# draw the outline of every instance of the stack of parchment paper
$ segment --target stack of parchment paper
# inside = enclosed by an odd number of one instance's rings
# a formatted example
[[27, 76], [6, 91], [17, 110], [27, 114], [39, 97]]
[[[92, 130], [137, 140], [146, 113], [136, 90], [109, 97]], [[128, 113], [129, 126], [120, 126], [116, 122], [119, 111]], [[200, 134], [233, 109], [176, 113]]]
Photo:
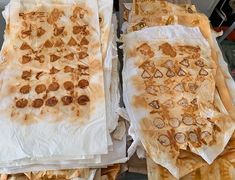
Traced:
[[[235, 109], [233, 101], [234, 95], [234, 83], [229, 74], [218, 46], [208, 20], [203, 14], [197, 13], [195, 7], [190, 5], [178, 5], [163, 1], [153, 0], [149, 1], [139, 0], [135, 0], [127, 19], [128, 20], [126, 33], [123, 37], [124, 45], [124, 61], [123, 78], [124, 100], [131, 123], [133, 140], [139, 138], [146, 152], [149, 179], [171, 179], [184, 177], [186, 179], [209, 179], [213, 177], [223, 179], [223, 177], [232, 179], [233, 169], [233, 140], [232, 136], [234, 131]], [[206, 174], [209, 171], [213, 171], [213, 173]]]
[[[5, 174], [47, 170], [46, 172], [30, 173], [26, 174], [29, 179], [36, 177], [46, 178], [60, 176], [66, 179], [70, 179], [74, 177], [87, 178], [94, 176], [94, 170], [84, 169], [65, 171], [47, 171], [51, 170], [104, 167], [111, 164], [125, 162], [126, 154], [125, 123], [119, 117], [116, 112], [119, 106], [119, 91], [118, 60], [116, 50], [115, 27], [116, 21], [114, 16], [112, 24], [112, 10], [113, 2], [108, 0], [74, 0], [70, 1], [62, 0], [11, 0], [3, 14], [6, 21], [5, 39], [1, 53], [0, 76], [1, 80], [0, 101], [0, 114], [1, 118], [0, 143], [1, 150], [0, 157], [0, 171]], [[11, 176], [1, 175], [6, 179]]]

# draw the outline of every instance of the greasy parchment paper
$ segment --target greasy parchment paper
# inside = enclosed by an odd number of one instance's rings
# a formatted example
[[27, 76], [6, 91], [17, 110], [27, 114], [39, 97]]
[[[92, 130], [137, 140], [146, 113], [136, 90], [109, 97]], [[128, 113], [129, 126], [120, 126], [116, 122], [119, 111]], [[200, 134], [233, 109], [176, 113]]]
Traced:
[[[187, 4], [178, 5], [162, 1], [140, 1], [136, 0], [133, 5], [128, 5], [133, 7], [132, 10], [129, 6], [128, 10], [129, 18], [125, 18], [130, 22], [126, 23], [129, 31], [134, 31], [139, 30], [143, 28], [154, 26], [158, 26], [174, 24], [181, 24], [186, 26], [195, 27], [199, 27], [203, 35], [209, 42], [212, 49], [212, 55], [213, 59], [217, 62], [218, 60], [218, 68], [217, 75], [222, 78], [216, 80], [216, 86], [219, 90], [220, 96], [225, 104], [227, 111], [228, 109], [233, 118], [234, 109], [233, 109], [232, 100], [234, 96], [233, 90], [235, 87], [234, 81], [228, 71], [227, 66], [223, 59], [222, 54], [218, 46], [215, 38], [212, 39], [210, 27], [208, 19], [206, 16], [196, 12], [195, 6]], [[195, 170], [195, 168], [200, 166], [204, 163], [199, 162], [197, 163], [195, 154], [189, 153], [188, 157], [187, 155], [188, 160], [181, 159], [181, 164], [179, 164], [180, 176], [181, 177], [190, 172]], [[136, 133], [130, 130], [131, 135], [134, 139], [133, 147], [139, 142]], [[223, 74], [221, 74], [221, 69], [223, 70]], [[157, 171], [155, 175], [158, 175]], [[185, 167], [185, 162], [187, 164]]]
[[[182, 160], [182, 164], [180, 167], [179, 165], [181, 178], [185, 180], [190, 179], [190, 180], [195, 179], [203, 179], [207, 180], [214, 179], [221, 179], [225, 178], [230, 179], [234, 179], [235, 166], [234, 161], [235, 163], [234, 146], [234, 134], [225, 149], [221, 155], [210, 165], [205, 162], [199, 157], [191, 153], [185, 154], [185, 152], [179, 155], [183, 158], [178, 157], [178, 162], [180, 158]], [[216, 40], [217, 33], [212, 32], [214, 44], [215, 42], [216, 51], [218, 54], [218, 61], [220, 66], [223, 71], [230, 92], [233, 97], [233, 101], [235, 101], [234, 91], [235, 87], [235, 83], [232, 78], [228, 71], [228, 68], [221, 51]], [[147, 158], [149, 172], [148, 170], [148, 178], [155, 180], [160, 180], [164, 178], [169, 179], [175, 179], [169, 172], [168, 170], [156, 164], [148, 157]], [[186, 172], [182, 174], [181, 172]]]
[[[83, 156], [83, 159], [78, 159], [74, 161], [70, 160], [71, 161], [61, 161], [49, 159], [41, 160], [37, 160], [35, 165], [35, 161], [28, 161], [28, 165], [20, 166], [21, 162], [11, 163], [9, 167], [3, 167], [1, 172], [13, 173], [28, 172], [33, 171], [37, 171], [41, 170], [42, 171], [47, 170], [75, 168], [82, 167], [92, 167], [105, 166], [111, 164], [118, 163], [122, 163], [127, 161], [126, 154], [126, 137], [122, 135], [124, 131], [125, 135], [125, 125], [120, 127], [120, 124], [113, 134], [114, 138], [112, 138], [113, 144], [109, 149], [109, 153], [105, 155], [99, 156], [98, 155], [92, 156]], [[118, 115], [115, 110], [119, 107], [119, 98], [120, 98], [118, 86], [119, 85], [118, 63], [116, 44], [116, 35], [115, 37], [116, 32], [115, 30], [116, 28], [114, 24], [116, 22], [116, 18], [117, 17], [113, 16], [113, 25], [111, 26], [112, 32], [110, 35], [109, 46], [109, 57], [107, 56], [106, 58], [110, 58], [109, 61], [113, 61], [111, 77], [111, 84], [109, 89], [111, 96], [111, 102], [112, 110], [111, 114], [113, 114], [112, 118], [106, 121], [111, 121], [110, 123], [115, 129], [118, 119]], [[26, 164], [25, 160], [23, 160], [23, 164]]]
[[139, 1], [137, 0], [133, 2], [133, 3], [129, 13], [130, 13], [128, 20], [128, 30], [129, 32], [139, 30], [145, 27], [158, 26], [174, 24], [178, 24], [178, 16], [186, 16], [192, 14], [196, 12], [196, 9], [194, 5], [184, 4], [175, 4], [165, 1], [153, 0], [155, 1]]
[[[209, 43], [212, 50], [211, 52], [213, 60], [218, 64], [218, 55], [215, 49], [216, 49], [215, 45], [213, 41], [212, 34], [209, 21], [205, 15], [198, 13], [193, 5], [185, 4], [177, 5], [166, 1], [162, 1], [156, 0], [150, 2], [148, 1], [141, 1], [137, 0], [133, 3], [129, 18], [128, 29], [130, 31], [134, 31], [139, 30], [146, 27], [167, 25], [174, 24], [178, 24], [183, 25], [189, 27], [199, 27], [201, 32], [206, 39]], [[235, 105], [232, 101], [232, 95], [228, 89], [228, 84], [226, 84], [226, 80], [220, 66], [218, 66], [216, 74], [216, 86], [219, 92], [221, 98], [225, 107], [233, 119], [235, 119]]]
[[[50, 158], [59, 160], [81, 158], [84, 154], [88, 159], [93, 157], [93, 155], [107, 153], [107, 141], [104, 94], [103, 81], [102, 60], [99, 42], [100, 33], [97, 27], [99, 27], [98, 16], [98, 9], [96, 1], [69, 1], [57, 1], [57, 3], [40, 1], [17, 1], [15, 0], [10, 3], [6, 12], [7, 20], [7, 28], [5, 36], [6, 41], [3, 46], [2, 55], [3, 61], [1, 65], [2, 70], [1, 73], [3, 74], [1, 84], [5, 88], [14, 81], [14, 77], [18, 76], [22, 65], [20, 65], [18, 60], [20, 52], [14, 49], [14, 57], [12, 57], [13, 49], [11, 43], [15, 45], [14, 48], [17, 48], [22, 40], [16, 36], [20, 29], [20, 20], [17, 22], [17, 12], [34, 10], [38, 8], [45, 11], [49, 11], [55, 8], [65, 10], [64, 15], [59, 20], [60, 25], [64, 25], [64, 20], [74, 13], [67, 10], [77, 5], [82, 6], [87, 9], [88, 16], [85, 15], [85, 21], [88, 22], [91, 29], [91, 34], [90, 38], [93, 43], [92, 47], [97, 46], [90, 52], [92, 55], [88, 65], [94, 66], [90, 72], [90, 89], [86, 93], [95, 94], [90, 97], [91, 102], [90, 107], [93, 111], [88, 110], [87, 112], [88, 116], [84, 116], [83, 122], [69, 122], [68, 117], [74, 117], [72, 116], [62, 116], [67, 111], [58, 113], [52, 111], [53, 118], [57, 118], [58, 122], [52, 122], [56, 120], [51, 119], [52, 116], [48, 116], [44, 122], [37, 118], [37, 122], [21, 125], [19, 117], [19, 122], [15, 122], [9, 121], [8, 113], [10, 113], [11, 109], [5, 111], [6, 105], [11, 102], [7, 98], [12, 96], [5, 96], [2, 88], [2, 99], [4, 94], [4, 104], [0, 110], [5, 112], [0, 114], [6, 119], [1, 123], [3, 129], [1, 137], [2, 138], [1, 142], [4, 143], [4, 149], [1, 158], [3, 162], [8, 163], [12, 160], [34, 157], [34, 161], [38, 158]], [[31, 46], [35, 47], [49, 35], [38, 39], [36, 45], [33, 40]], [[35, 70], [39, 70], [35, 63], [23, 67], [32, 68]], [[12, 66], [15, 72], [11, 74], [10, 78], [7, 77], [12, 70]], [[28, 107], [27, 111], [23, 111], [21, 116], [25, 113], [32, 111]], [[43, 147], [40, 143], [39, 139], [43, 140]], [[71, 27], [66, 24], [66, 28], [70, 29]], [[48, 34], [50, 34], [50, 28], [48, 28]], [[59, 79], [63, 81], [64, 76]], [[42, 71], [45, 71], [45, 67], [43, 67]], [[97, 82], [101, 82], [98, 86]], [[59, 66], [62, 64], [55, 64]], [[20, 143], [27, 143], [23, 145]], [[58, 141], [61, 143], [56, 143]]]
[[[206, 180], [216, 179], [220, 180], [227, 179], [231, 180], [235, 178], [235, 152], [234, 133], [233, 136], [230, 140], [223, 153], [210, 165], [206, 164], [208, 163], [197, 161], [199, 162], [195, 163], [194, 171], [185, 175], [186, 176], [180, 178], [183, 180], [197, 180], [201, 179]], [[176, 178], [171, 175], [168, 170], [154, 163], [151, 159], [147, 158], [148, 168], [149, 169], [148, 174], [148, 179], [151, 180], [160, 180], [164, 179], [171, 180], [175, 180]], [[192, 162], [196, 162], [194, 157], [193, 159], [191, 154], [187, 156], [186, 153], [182, 158], [185, 164], [181, 166], [192, 166]]]
[[[169, 26], [149, 28], [140, 31], [127, 34], [124, 39], [125, 58], [123, 75], [124, 81], [124, 98], [128, 113], [139, 136], [146, 150], [152, 159], [157, 163], [165, 167], [176, 177], [181, 176], [177, 167], [176, 160], [179, 153], [178, 148], [185, 150], [189, 148], [193, 152], [199, 155], [210, 164], [221, 153], [229, 140], [234, 129], [234, 125], [222, 103], [218, 95], [214, 100], [215, 88], [214, 78], [216, 71], [216, 64], [212, 59], [209, 45], [200, 32], [198, 28], [189, 28], [177, 25], [175, 26]], [[168, 124], [170, 119], [156, 109], [167, 107], [172, 104], [167, 101], [168, 95], [160, 96], [156, 96], [154, 101], [149, 101], [154, 98], [148, 94], [154, 94], [155, 89], [151, 86], [147, 86], [147, 94], [146, 93], [144, 83], [151, 84], [151, 78], [153, 74], [156, 78], [165, 77], [165, 73], [170, 78], [164, 82], [168, 84], [178, 80], [182, 76], [186, 75], [180, 70], [178, 76], [171, 81], [172, 74], [169, 70], [165, 72], [159, 65], [174, 57], [174, 54], [167, 54], [167, 56], [158, 49], [160, 44], [162, 49], [165, 42], [175, 44], [197, 47], [201, 50], [201, 58], [206, 65], [204, 70], [200, 70], [199, 74], [203, 76], [210, 76], [205, 80], [206, 84], [200, 84], [196, 94], [199, 105], [200, 116], [204, 118], [212, 117], [213, 125], [209, 121], [205, 122], [206, 127], [201, 126], [198, 121], [189, 126], [191, 120], [177, 113], [179, 111], [173, 111], [176, 118], [182, 117], [182, 120], [186, 126], [182, 125], [182, 127], [176, 128], [170, 128]], [[195, 128], [214, 136], [217, 142], [209, 143], [210, 140], [198, 145], [194, 144], [195, 141], [194, 136], [198, 141], [202, 135], [193, 135], [192, 131], [196, 134]], [[184, 94], [179, 93], [175, 99], [178, 99], [178, 106], [187, 105], [184, 99], [192, 97], [188, 93]], [[157, 69], [151, 69], [151, 61], [153, 61], [162, 72], [152, 72]], [[184, 139], [185, 135], [178, 131], [180, 129], [188, 135], [189, 140]], [[161, 94], [166, 92], [169, 87], [165, 88], [160, 87]], [[219, 131], [213, 129], [215, 124], [219, 127]], [[159, 113], [164, 117], [162, 121], [161, 117], [156, 117]], [[185, 60], [181, 64], [188, 66]], [[188, 71], [182, 66], [180, 66], [183, 71]], [[178, 144], [174, 142], [174, 135], [177, 140]], [[211, 102], [212, 104], [206, 106], [206, 102]], [[166, 61], [159, 61], [162, 57]], [[198, 78], [195, 83], [201, 82]], [[163, 130], [165, 125], [168, 130]], [[154, 115], [148, 116], [149, 112]], [[206, 74], [201, 72], [207, 70]], [[143, 67], [143, 72], [139, 69]], [[191, 70], [189, 74], [194, 74]], [[146, 80], [141, 82], [141, 78]], [[177, 90], [181, 90], [178, 85]], [[163, 146], [159, 146], [159, 141]], [[176, 74], [177, 69], [173, 70]], [[153, 78], [152, 83], [156, 82]], [[145, 58], [150, 55], [151, 58]], [[164, 99], [166, 102], [162, 104]], [[141, 46], [147, 43], [148, 45]], [[172, 65], [168, 63], [167, 66]], [[156, 108], [154, 110], [150, 107]], [[166, 153], [168, 150], [170, 153]]]
[[94, 179], [94, 175], [96, 171], [95, 169], [78, 169], [74, 170], [68, 170], [54, 171], [36, 172], [18, 174], [10, 175], [4, 175], [4, 174], [0, 176], [1, 180], [33, 180], [38, 179], [36, 180], [43, 179], [49, 179], [47, 180], [54, 179], [58, 179], [69, 180], [73, 179], [80, 180], [92, 180]]

